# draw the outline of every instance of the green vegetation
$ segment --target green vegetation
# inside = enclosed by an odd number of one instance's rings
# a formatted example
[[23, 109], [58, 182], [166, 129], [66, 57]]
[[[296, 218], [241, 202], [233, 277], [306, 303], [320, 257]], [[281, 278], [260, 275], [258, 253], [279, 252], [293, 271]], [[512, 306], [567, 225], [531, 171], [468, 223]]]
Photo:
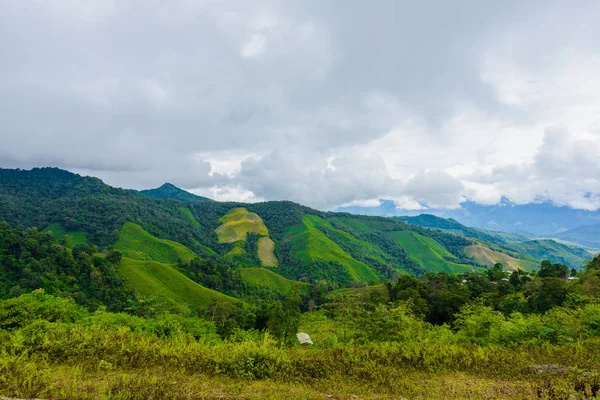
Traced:
[[222, 225], [215, 229], [221, 243], [231, 243], [246, 239], [246, 235], [251, 232], [259, 235], [268, 236], [269, 233], [261, 218], [257, 214], [250, 212], [244, 208], [235, 208], [230, 211], [223, 217], [218, 220]]
[[394, 217], [409, 224], [442, 231], [456, 235], [480, 240], [496, 244], [502, 244], [517, 243], [527, 241], [528, 237], [512, 233], [492, 231], [468, 227], [461, 224], [457, 221], [451, 218], [447, 219], [428, 214], [422, 214], [415, 217]]
[[[30, 229], [16, 229], [0, 223], [0, 310], [0, 395], [27, 398], [197, 398], [221, 396], [255, 398], [322, 398], [326, 396], [374, 398], [558, 398], [595, 398], [600, 394], [600, 339], [600, 255], [588, 263], [583, 273], [559, 263], [542, 262], [538, 272], [530, 275], [518, 270], [507, 273], [500, 264], [479, 272], [457, 274], [427, 273], [420, 277], [402, 273], [394, 281], [369, 287], [355, 279], [356, 288], [334, 289], [332, 282], [301, 283], [288, 280], [265, 268], [238, 269], [217, 257], [183, 259], [166, 239], [157, 239], [133, 223], [124, 225], [125, 250], [147, 248], [153, 254], [127, 259], [118, 251], [99, 253], [97, 248], [83, 243], [72, 249], [59, 244], [52, 234]], [[392, 259], [389, 244], [379, 234], [403, 243], [409, 255], [429, 248], [431, 263], [459, 258], [447, 249], [463, 243], [441, 235], [441, 242], [411, 230], [365, 231], [355, 236], [321, 217], [307, 214], [284, 243], [291, 247], [302, 243], [316, 255], [337, 251], [338, 259], [359, 261], [351, 254]], [[310, 333], [314, 346], [301, 348], [294, 339], [297, 331]], [[376, 233], [369, 247], [360, 238]], [[151, 260], [174, 258], [178, 262], [169, 264]], [[249, 232], [246, 245], [259, 237]]]
[[188, 207], [180, 207], [179, 209], [184, 215], [187, 218], [191, 225], [197, 228], [200, 228], [200, 225], [191, 212]]
[[590, 255], [586, 250], [574, 246], [570, 246], [551, 240], [535, 240], [526, 242], [509, 244], [505, 248], [527, 257], [529, 261], [549, 260], [555, 263], [559, 263], [564, 264], [570, 267], [580, 268], [588, 262]]
[[53, 234], [54, 238], [59, 239], [63, 239], [65, 245], [69, 247], [73, 247], [79, 244], [84, 244], [88, 243], [88, 241], [85, 232], [66, 232], [59, 224], [55, 223], [47, 227], [43, 232], [49, 232]]
[[155, 189], [143, 190], [139, 192], [151, 198], [160, 199], [169, 199], [178, 200], [184, 202], [193, 202], [210, 200], [205, 197], [195, 195], [191, 193], [181, 189], [169, 183], [165, 183], [160, 187]]
[[297, 257], [304, 262], [304, 265], [310, 266], [311, 263], [318, 260], [333, 263], [328, 265], [328, 270], [316, 270], [310, 271], [315, 276], [319, 276], [334, 282], [347, 280], [364, 281], [381, 280], [380, 276], [363, 263], [353, 258], [347, 253], [337, 244], [326, 236], [322, 231], [317, 228], [323, 224], [324, 220], [316, 216], [308, 215], [303, 218], [302, 224], [296, 225], [289, 229], [286, 239]]
[[195, 253], [181, 244], [165, 239], [158, 239], [142, 229], [139, 225], [128, 222], [123, 227], [119, 235], [118, 241], [114, 244], [113, 249], [121, 252], [125, 257], [137, 260], [143, 260], [154, 261], [162, 263], [175, 263], [179, 260], [188, 261], [196, 257]]
[[270, 238], [266, 237], [262, 237], [258, 239], [257, 245], [258, 247], [257, 251], [259, 258], [263, 266], [272, 267], [278, 267], [278, 261], [274, 253], [275, 248], [275, 244]]
[[302, 291], [308, 291], [309, 285], [305, 283], [298, 282], [287, 279], [269, 269], [263, 268], [241, 268], [239, 272], [244, 282], [251, 285], [259, 287], [263, 287], [273, 291], [280, 292], [284, 294], [289, 294], [293, 288], [298, 288]]
[[470, 271], [474, 266], [460, 264], [450, 260], [456, 260], [456, 257], [442, 246], [442, 245], [431, 238], [423, 236], [417, 233], [409, 231], [397, 231], [395, 232], [389, 232], [388, 236], [392, 238], [406, 250], [410, 258], [422, 266], [427, 268], [427, 270], [437, 272], [458, 273]]
[[121, 310], [127, 302], [133, 299], [133, 294], [122, 281], [116, 270], [121, 258], [120, 252], [109, 253], [104, 257], [98, 256], [96, 247], [81, 243], [72, 249], [59, 244], [53, 234], [41, 232], [34, 228], [24, 230], [10, 227], [7, 223], [0, 223], [0, 298], [8, 298], [18, 296], [36, 289], [43, 288], [49, 293], [73, 298], [80, 304], [93, 309], [105, 305], [112, 310]]
[[184, 308], [188, 307], [195, 313], [200, 307], [206, 307], [214, 301], [226, 302], [225, 303], [239, 301], [219, 292], [201, 286], [187, 277], [173, 266], [152, 261], [145, 261], [123, 258], [120, 267], [120, 273], [129, 284], [133, 288], [141, 295], [146, 296], [159, 295], [161, 300], [165, 300], [171, 304]]

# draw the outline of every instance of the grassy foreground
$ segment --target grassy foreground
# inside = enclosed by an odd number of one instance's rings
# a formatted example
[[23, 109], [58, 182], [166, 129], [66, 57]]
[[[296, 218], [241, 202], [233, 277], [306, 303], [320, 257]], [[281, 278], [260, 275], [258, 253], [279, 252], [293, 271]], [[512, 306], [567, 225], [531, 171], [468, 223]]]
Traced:
[[[62, 399], [191, 399], [208, 398], [287, 399], [399, 399], [594, 399], [600, 394], [600, 337], [590, 336], [556, 345], [534, 339], [515, 346], [490, 344], [480, 345], [468, 340], [469, 331], [453, 333], [448, 327], [431, 327], [405, 313], [402, 308], [394, 309], [391, 319], [381, 325], [381, 314], [375, 311], [353, 325], [344, 325], [343, 319], [330, 319], [323, 313], [307, 313], [301, 328], [315, 333], [313, 347], [281, 346], [268, 332], [238, 331], [226, 339], [217, 335], [213, 322], [183, 315], [163, 314], [148, 318], [101, 310], [91, 313], [69, 300], [61, 299], [39, 292], [0, 302], [0, 395], [21, 398]], [[395, 333], [394, 340], [381, 341], [373, 327], [379, 326]], [[514, 323], [497, 321], [503, 329]]]

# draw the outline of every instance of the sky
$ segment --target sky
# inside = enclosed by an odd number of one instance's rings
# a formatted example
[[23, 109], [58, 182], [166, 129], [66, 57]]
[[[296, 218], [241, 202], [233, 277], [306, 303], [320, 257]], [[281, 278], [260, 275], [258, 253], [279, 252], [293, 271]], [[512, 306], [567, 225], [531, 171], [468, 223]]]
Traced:
[[381, 198], [394, 200], [399, 208], [455, 208], [467, 200], [494, 205], [504, 198], [520, 204], [543, 200], [591, 211], [600, 206], [600, 1], [459, 1], [343, 0], [265, 1], [169, 0], [0, 0], [0, 168], [54, 166], [97, 177], [114, 186], [137, 189], [157, 187], [166, 181], [216, 200], [290, 200], [321, 209], [333, 209], [341, 205], [376, 205]]

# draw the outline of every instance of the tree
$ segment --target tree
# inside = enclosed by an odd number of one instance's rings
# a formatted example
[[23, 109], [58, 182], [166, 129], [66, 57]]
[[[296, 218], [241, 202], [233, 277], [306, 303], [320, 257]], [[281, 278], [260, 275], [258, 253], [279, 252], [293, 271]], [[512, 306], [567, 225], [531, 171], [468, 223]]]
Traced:
[[296, 289], [293, 289], [287, 297], [283, 304], [280, 302], [273, 303], [270, 312], [269, 319], [267, 325], [269, 332], [275, 337], [276, 337], [281, 345], [288, 345], [292, 343], [298, 330], [298, 328], [300, 321], [300, 311], [301, 299]]

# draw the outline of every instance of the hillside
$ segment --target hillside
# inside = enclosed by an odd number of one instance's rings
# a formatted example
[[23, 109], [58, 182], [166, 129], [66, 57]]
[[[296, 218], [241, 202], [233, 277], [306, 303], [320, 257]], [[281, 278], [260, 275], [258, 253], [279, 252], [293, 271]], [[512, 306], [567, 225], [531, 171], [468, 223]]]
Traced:
[[478, 243], [464, 249], [466, 253], [481, 264], [488, 267], [492, 267], [498, 262], [503, 264], [507, 271], [514, 271], [520, 269], [527, 271], [532, 271], [537, 270], [539, 266], [536, 262], [519, 259], [498, 251], [495, 251], [484, 245]]
[[173, 265], [165, 264], [153, 261], [146, 261], [123, 258], [120, 265], [119, 271], [128, 284], [140, 294], [146, 296], [159, 295], [162, 301], [166, 301], [173, 305], [184, 308], [190, 307], [191, 311], [196, 312], [199, 308], [208, 306], [211, 302], [216, 301], [230, 303], [240, 301], [214, 290], [206, 288], [193, 281], [176, 269]]
[[309, 287], [308, 284], [287, 279], [276, 273], [266, 268], [241, 268], [239, 271], [244, 282], [254, 286], [261, 287], [287, 294], [294, 288], [296, 288], [300, 291], [307, 291]]
[[178, 260], [189, 261], [197, 256], [195, 253], [181, 244], [170, 240], [157, 238], [151, 235], [136, 224], [127, 221], [121, 230], [118, 241], [111, 247], [121, 252], [125, 257], [137, 260], [144, 260], [175, 264]]
[[194, 194], [179, 188], [174, 185], [169, 183], [166, 183], [158, 188], [145, 190], [141, 190], [140, 193], [149, 197], [157, 199], [169, 199], [178, 200], [184, 202], [188, 202], [205, 201], [210, 199], [205, 197], [194, 195]]
[[493, 265], [493, 260], [501, 261], [510, 268], [515, 267], [520, 267], [526, 270], [533, 270], [540, 260], [548, 259], [552, 262], [562, 263], [569, 266], [578, 268], [591, 258], [591, 254], [579, 247], [566, 245], [553, 240], [532, 240], [518, 234], [483, 230], [464, 226], [455, 220], [443, 218], [428, 214], [424, 214], [414, 217], [396, 217], [410, 224], [440, 230], [444, 232], [478, 240], [478, 246], [465, 248], [468, 255], [480, 264], [488, 266]]
[[491, 243], [499, 244], [516, 243], [530, 240], [526, 237], [515, 233], [511, 233], [485, 230], [476, 228], [468, 227], [451, 218], [444, 218], [429, 214], [422, 214], [412, 217], [408, 216], [394, 217], [394, 218], [405, 222], [409, 224], [443, 231], [456, 235], [478, 239]]
[[580, 247], [566, 245], [552, 240], [535, 240], [526, 242], [510, 244], [504, 247], [522, 256], [526, 256], [530, 261], [543, 260], [548, 260], [554, 263], [560, 263], [573, 268], [581, 268], [592, 258], [592, 254]]
[[433, 239], [410, 231], [395, 232], [389, 232], [388, 236], [394, 240], [401, 246], [406, 249], [410, 257], [421, 266], [432, 272], [461, 273], [468, 272], [474, 267], [471, 265], [458, 264], [456, 257], [440, 244]]

